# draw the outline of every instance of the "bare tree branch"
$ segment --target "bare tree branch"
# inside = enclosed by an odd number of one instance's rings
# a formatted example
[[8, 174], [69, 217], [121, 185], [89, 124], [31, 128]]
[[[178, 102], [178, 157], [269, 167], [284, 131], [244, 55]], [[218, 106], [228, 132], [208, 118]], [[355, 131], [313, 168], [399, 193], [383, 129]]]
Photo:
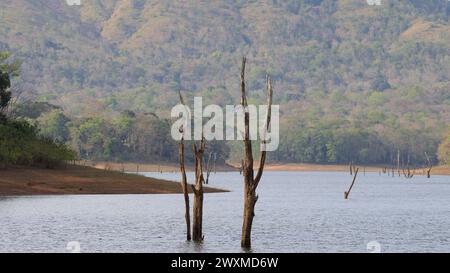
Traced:
[[267, 151], [266, 150], [266, 135], [270, 127], [271, 121], [271, 115], [272, 103], [273, 95], [272, 80], [268, 75], [266, 78], [266, 82], [268, 94], [268, 100], [267, 104], [268, 106], [268, 110], [266, 116], [266, 120], [264, 133], [262, 145], [264, 146], [264, 149], [260, 152], [261, 154], [259, 162], [259, 168], [257, 174], [255, 178], [255, 183], [254, 187], [256, 188], [258, 185], [262, 176], [266, 158]]
[[358, 169], [357, 167], [354, 173], [353, 179], [350, 187], [349, 190], [344, 193], [345, 199], [348, 199], [350, 193], [355, 183], [357, 175], [359, 171], [359, 167]]

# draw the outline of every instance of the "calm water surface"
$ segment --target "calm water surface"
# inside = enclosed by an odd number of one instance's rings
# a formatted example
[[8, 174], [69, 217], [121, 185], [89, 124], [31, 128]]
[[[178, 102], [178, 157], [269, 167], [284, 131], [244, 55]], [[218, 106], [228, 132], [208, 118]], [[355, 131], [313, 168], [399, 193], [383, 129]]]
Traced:
[[[411, 179], [386, 177], [373, 173], [359, 176], [349, 200], [344, 200], [343, 196], [351, 181], [351, 176], [346, 173], [294, 172], [265, 172], [258, 191], [260, 197], [257, 204], [253, 233], [253, 252], [368, 252], [367, 243], [377, 241], [381, 246], [381, 252], [450, 252], [450, 176], [435, 176], [430, 179], [415, 177]], [[242, 177], [237, 173], [219, 173], [211, 177], [211, 185], [231, 190], [233, 192], [205, 195], [204, 226], [205, 242], [201, 245], [185, 242], [184, 204], [182, 195], [107, 195], [12, 197], [0, 197], [0, 252], [65, 252], [67, 243], [71, 241], [79, 241], [82, 252], [240, 252], [240, 239], [242, 207]], [[179, 181], [179, 174], [144, 173], [149, 176]], [[192, 182], [193, 174], [189, 174], [189, 178]]]

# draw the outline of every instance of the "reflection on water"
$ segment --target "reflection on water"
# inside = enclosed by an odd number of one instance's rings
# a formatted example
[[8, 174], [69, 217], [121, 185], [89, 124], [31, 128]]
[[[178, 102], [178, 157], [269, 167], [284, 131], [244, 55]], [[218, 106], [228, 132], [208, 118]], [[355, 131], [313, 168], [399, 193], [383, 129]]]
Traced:
[[[450, 252], [450, 206], [448, 201], [450, 197], [450, 178], [445, 176], [435, 176], [430, 179], [415, 177], [411, 179], [387, 177], [369, 173], [358, 178], [349, 200], [344, 200], [344, 193], [351, 181], [351, 176], [345, 173], [266, 172], [260, 185], [253, 232], [253, 252], [367, 252], [374, 242], [379, 242], [382, 252]], [[0, 252], [65, 252], [68, 242], [80, 242], [81, 252], [240, 252], [240, 241], [242, 206], [242, 177], [237, 173], [221, 173], [211, 176], [211, 185], [232, 190], [231, 193], [206, 194], [204, 210], [204, 225], [205, 243], [199, 244], [185, 241], [184, 204], [182, 195], [113, 195], [51, 196], [0, 198]], [[179, 174], [146, 173], [146, 175], [168, 179], [179, 180]], [[189, 174], [189, 179], [193, 182], [193, 174]]]

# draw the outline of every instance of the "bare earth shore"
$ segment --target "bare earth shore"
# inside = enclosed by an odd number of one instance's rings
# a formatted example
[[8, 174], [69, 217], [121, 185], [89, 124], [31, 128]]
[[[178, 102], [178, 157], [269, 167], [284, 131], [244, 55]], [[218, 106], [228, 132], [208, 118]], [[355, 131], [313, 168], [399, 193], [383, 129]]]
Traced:
[[[182, 193], [180, 183], [151, 178], [132, 174], [127, 174], [115, 171], [108, 171], [82, 166], [68, 166], [63, 168], [53, 169], [44, 169], [25, 167], [19, 167], [15, 166], [0, 170], [0, 196], [35, 195], [52, 195], [75, 194], [173, 194]], [[206, 187], [204, 189], [206, 193], [221, 192], [227, 192], [224, 190]]]

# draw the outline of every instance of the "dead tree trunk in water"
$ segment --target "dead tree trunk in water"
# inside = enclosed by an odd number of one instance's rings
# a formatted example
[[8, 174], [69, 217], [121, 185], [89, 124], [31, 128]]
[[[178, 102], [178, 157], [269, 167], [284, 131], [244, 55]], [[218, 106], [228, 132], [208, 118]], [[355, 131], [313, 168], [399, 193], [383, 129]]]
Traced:
[[[186, 228], [187, 240], [190, 241], [191, 239], [191, 233], [190, 212], [190, 203], [188, 191], [188, 187], [185, 166], [185, 157], [184, 150], [185, 152], [184, 143], [184, 139], [183, 132], [184, 128], [180, 128], [180, 132], [182, 135], [179, 145], [179, 158], [180, 170], [182, 177], [182, 179], [181, 184], [184, 197], [185, 205], [185, 214]], [[184, 101], [180, 91], [179, 95], [181, 103], [185, 106]]]
[[184, 139], [182, 138], [179, 145], [179, 151], [180, 169], [182, 177], [182, 182], [181, 182], [183, 194], [184, 194], [185, 208], [185, 216], [186, 226], [187, 240], [189, 241], [191, 240], [190, 215], [190, 204], [188, 191], [187, 180], [184, 161]]
[[217, 156], [217, 153], [214, 153], [214, 165], [213, 170], [214, 168], [214, 174], [218, 173], [217, 172], [216, 167]]
[[[184, 195], [185, 203], [185, 215], [187, 230], [187, 240], [191, 240], [191, 236], [194, 241], [201, 241], [205, 238], [202, 233], [203, 203], [203, 199], [204, 195], [203, 186], [205, 182], [203, 175], [203, 156], [205, 149], [205, 139], [202, 132], [202, 138], [200, 142], [200, 146], [198, 148], [195, 142], [192, 144], [195, 158], [195, 185], [191, 185], [194, 196], [193, 213], [192, 236], [191, 235], [190, 212], [188, 189], [188, 185], [186, 175], [184, 157], [185, 159], [184, 150], [184, 137], [183, 133], [184, 129], [183, 127], [179, 129], [182, 135], [179, 146], [179, 154], [180, 168], [182, 176], [182, 183], [181, 183]], [[181, 104], [185, 105], [181, 92], [179, 93]], [[208, 170], [208, 178], [209, 174], [210, 170]]]
[[351, 175], [353, 175], [356, 170], [356, 166], [352, 160], [349, 164], [350, 174]]
[[415, 168], [412, 172], [411, 170], [410, 163], [410, 156], [408, 152], [407, 159], [406, 167], [403, 167], [403, 173], [405, 177], [405, 178], [410, 179], [414, 177], [415, 173]]
[[[244, 122], [245, 126], [244, 133], [244, 158], [242, 167], [244, 179], [244, 200], [243, 223], [242, 230], [241, 247], [246, 248], [251, 248], [251, 235], [253, 219], [255, 215], [254, 211], [255, 209], [255, 205], [258, 199], [256, 192], [256, 190], [263, 174], [266, 157], [265, 140], [262, 141], [262, 146], [258, 170], [256, 176], [254, 176], [253, 164], [254, 162], [250, 137], [250, 119], [247, 107], [248, 107], [245, 84], [245, 74], [246, 58], [244, 57], [242, 61], [241, 80], [241, 104], [244, 109]], [[269, 76], [267, 76], [266, 80], [268, 95], [268, 110], [266, 118], [265, 131], [266, 133], [270, 127], [271, 117], [272, 99], [273, 95], [272, 82]]]
[[432, 167], [433, 167], [430, 159], [427, 153], [428, 152], [425, 152], [426, 160], [427, 158], [428, 169], [426, 170], [427, 174], [427, 178], [431, 178], [431, 173]]
[[350, 186], [349, 190], [344, 193], [345, 200], [346, 199], [348, 199], [350, 193], [353, 187], [356, 180], [357, 175], [359, 170], [359, 168], [355, 168], [357, 169], [355, 170], [351, 186]]
[[409, 164], [405, 167], [407, 168], [403, 168], [403, 174], [405, 178], [410, 179], [414, 177], [415, 173], [415, 169], [412, 170], [412, 172]]
[[205, 149], [205, 140], [202, 133], [202, 139], [199, 148], [194, 142], [193, 148], [195, 159], [195, 185], [192, 185], [192, 189], [194, 193], [193, 218], [193, 228], [192, 239], [198, 242], [204, 239], [202, 231], [203, 204], [204, 193], [203, 188], [204, 179], [203, 174], [203, 156]]

